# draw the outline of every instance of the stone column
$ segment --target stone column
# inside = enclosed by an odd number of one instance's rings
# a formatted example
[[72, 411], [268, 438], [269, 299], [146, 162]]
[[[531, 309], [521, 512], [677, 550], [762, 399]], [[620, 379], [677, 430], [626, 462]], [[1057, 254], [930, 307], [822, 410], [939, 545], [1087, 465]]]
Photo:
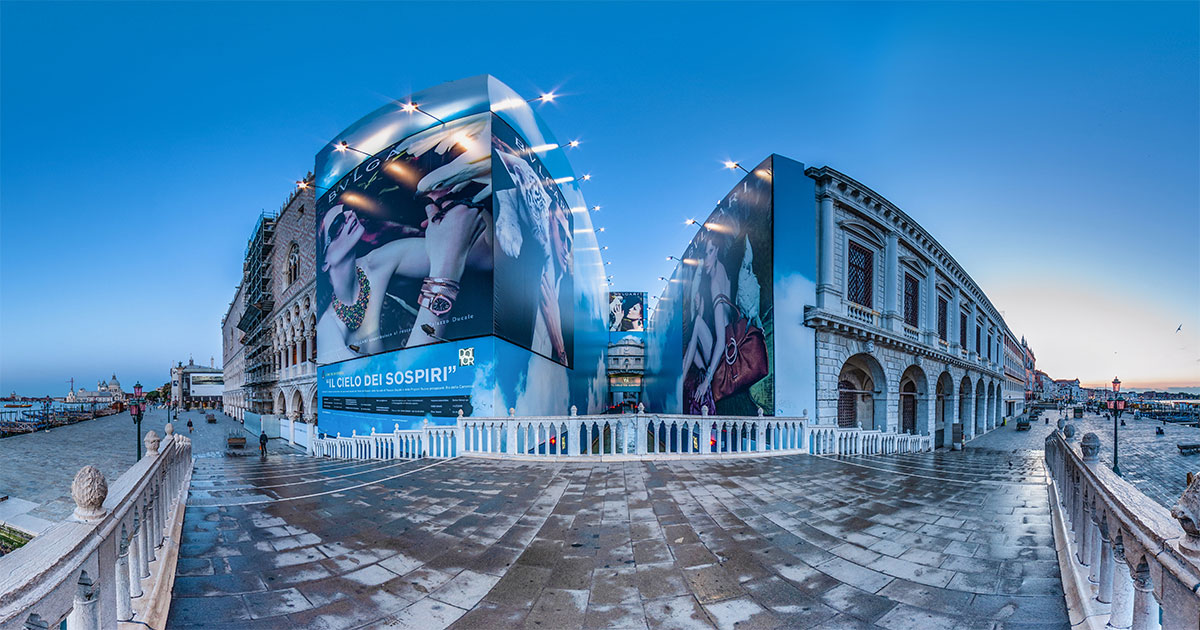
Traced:
[[1090, 558], [1088, 579], [1090, 583], [1099, 585], [1100, 579], [1099, 571], [1101, 558], [1102, 554], [1101, 549], [1101, 534], [1100, 530], [1101, 508], [1093, 497], [1091, 504], [1091, 522], [1089, 530], [1089, 548]]
[[1112, 550], [1113, 563], [1112, 594], [1110, 619], [1106, 627], [1115, 630], [1127, 630], [1132, 625], [1133, 607], [1133, 579], [1126, 561], [1122, 536], [1118, 531]]
[[978, 305], [973, 301], [970, 305], [970, 313], [968, 319], [968, 325], [967, 330], [968, 338], [965, 345], [972, 351], [978, 354], [979, 347], [975, 343], [975, 336], [978, 323]]
[[1107, 518], [1101, 518], [1100, 523], [1101, 550], [1100, 554], [1099, 587], [1096, 599], [1101, 603], [1111, 603], [1113, 598], [1114, 578], [1114, 552]]
[[1133, 589], [1134, 593], [1131, 626], [1132, 630], [1153, 630], [1158, 627], [1157, 611], [1158, 606], [1154, 598], [1152, 580], [1148, 566], [1143, 561], [1133, 573]]
[[937, 274], [936, 265], [932, 262], [927, 265], [927, 278], [925, 283], [927, 286], [927, 298], [926, 315], [925, 319], [927, 328], [926, 343], [932, 346], [940, 347], [937, 342], [938, 338], [938, 319], [937, 307], [938, 303], [937, 278]]
[[78, 582], [71, 612], [67, 619], [67, 627], [73, 630], [99, 630], [100, 624], [98, 601], [95, 586], [86, 571], [82, 571]]
[[948, 335], [951, 348], [953, 350], [963, 347], [964, 342], [961, 338], [960, 324], [961, 314], [961, 292], [958, 288], [954, 288], [952, 292], [952, 297], [951, 304], [948, 305]]
[[897, 304], [898, 298], [897, 294], [898, 276], [899, 271], [898, 264], [898, 234], [894, 231], [889, 231], [886, 236], [885, 261], [885, 272], [884, 329], [895, 330], [900, 328], [896, 322], [898, 315]]
[[115, 567], [114, 579], [116, 586], [116, 608], [118, 621], [126, 621], [132, 618], [130, 574], [130, 551], [129, 538], [126, 527], [122, 524], [120, 532], [117, 561]]
[[827, 192], [823, 192], [820, 197], [820, 246], [817, 298], [819, 308], [841, 311], [841, 303], [834, 298], [838, 291], [835, 281], [834, 263], [836, 247], [835, 226], [833, 200], [831, 194]]
[[154, 547], [151, 541], [153, 526], [150, 516], [151, 511], [148, 498], [144, 497], [136, 502], [140, 508], [141, 526], [140, 528], [141, 532], [139, 543], [141, 546], [141, 578], [149, 577], [150, 573], [149, 568], [149, 563], [156, 561], [153, 551]]
[[141, 548], [141, 540], [140, 523], [136, 514], [136, 505], [133, 510], [133, 512], [131, 537], [128, 544], [129, 554], [128, 571], [129, 569], [129, 596], [132, 598], [140, 597], [143, 593], [140, 585], [142, 561]]
[[1078, 520], [1074, 525], [1077, 541], [1077, 549], [1076, 558], [1083, 567], [1088, 567], [1091, 561], [1091, 556], [1089, 543], [1091, 523], [1091, 517], [1090, 498], [1083, 495], [1080, 507], [1081, 512]]

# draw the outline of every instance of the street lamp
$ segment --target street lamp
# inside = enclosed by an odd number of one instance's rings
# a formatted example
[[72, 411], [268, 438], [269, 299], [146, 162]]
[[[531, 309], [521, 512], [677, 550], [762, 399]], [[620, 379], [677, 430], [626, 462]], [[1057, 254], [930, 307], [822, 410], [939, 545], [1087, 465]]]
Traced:
[[1117, 399], [1121, 383], [1119, 379], [1115, 377], [1112, 382], [1113, 394], [1113, 400], [1109, 406], [1113, 413], [1114, 446], [1113, 467], [1113, 472], [1119, 476], [1121, 473], [1118, 464], [1118, 419], [1120, 414], [1124, 407], [1124, 401]]
[[145, 409], [144, 400], [142, 397], [143, 388], [139, 380], [134, 387], [134, 397], [130, 400], [129, 408], [131, 416], [136, 426], [135, 442], [136, 446], [136, 458], [139, 462], [141, 458], [141, 424]]

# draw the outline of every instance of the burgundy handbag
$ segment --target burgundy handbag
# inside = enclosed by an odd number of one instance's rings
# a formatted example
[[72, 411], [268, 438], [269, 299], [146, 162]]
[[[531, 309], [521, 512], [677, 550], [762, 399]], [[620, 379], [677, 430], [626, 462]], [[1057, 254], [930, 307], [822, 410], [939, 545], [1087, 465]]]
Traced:
[[716, 304], [723, 302], [731, 306], [737, 317], [725, 327], [725, 349], [721, 361], [714, 373], [712, 387], [714, 402], [746, 390], [769, 373], [768, 357], [763, 333], [761, 329], [750, 324], [749, 319], [723, 294], [717, 296]]

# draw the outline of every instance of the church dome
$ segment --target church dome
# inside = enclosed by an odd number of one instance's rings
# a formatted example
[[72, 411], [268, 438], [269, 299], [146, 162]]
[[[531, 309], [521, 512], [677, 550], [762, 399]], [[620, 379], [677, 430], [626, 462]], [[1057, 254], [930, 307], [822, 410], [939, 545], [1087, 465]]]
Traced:
[[120, 384], [117, 380], [114, 373], [108, 384], [110, 388], [119, 388]]

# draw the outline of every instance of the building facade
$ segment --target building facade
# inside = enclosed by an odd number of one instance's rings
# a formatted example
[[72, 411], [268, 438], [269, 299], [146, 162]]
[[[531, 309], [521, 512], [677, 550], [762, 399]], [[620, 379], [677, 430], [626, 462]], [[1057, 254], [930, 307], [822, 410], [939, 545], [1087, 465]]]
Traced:
[[82, 387], [70, 390], [63, 401], [69, 403], [93, 403], [102, 404], [123, 403], [127, 397], [114, 373], [109, 381], [99, 380], [95, 390], [88, 390]]
[[192, 391], [192, 375], [208, 375], [223, 374], [223, 370], [212, 366], [204, 366], [195, 364], [194, 360], [190, 359], [187, 365], [180, 362], [170, 370], [171, 382], [171, 404], [180, 409], [203, 408], [218, 408], [222, 401], [222, 396], [218, 393], [201, 393]]
[[243, 284], [239, 283], [226, 314], [222, 320], [222, 346], [224, 382], [223, 405], [224, 412], [235, 419], [244, 420], [244, 414], [248, 404], [248, 394], [245, 388], [245, 377], [244, 373], [245, 359], [244, 345], [242, 339], [244, 334], [237, 326], [245, 311]]
[[275, 310], [270, 314], [271, 362], [275, 374], [272, 395], [272, 413], [312, 423], [316, 421], [316, 321], [315, 308], [316, 294], [314, 210], [313, 188], [303, 188], [293, 192], [276, 218], [271, 268]]
[[607, 368], [610, 409], [618, 409], [624, 412], [635, 411], [641, 400], [642, 383], [644, 376], [645, 344], [643, 335], [638, 334], [618, 335], [608, 346]]
[[816, 181], [819, 212], [819, 263], [816, 307], [807, 310], [805, 322], [817, 330], [817, 425], [855, 426], [891, 432], [933, 434], [938, 447], [956, 446], [999, 425], [1004, 418], [1005, 359], [1003, 319], [982, 290], [946, 250], [914, 220], [877, 193], [830, 167], [807, 169], [806, 173]]
[[277, 213], [260, 215], [247, 245], [243, 266], [244, 274], [222, 324], [223, 365], [226, 379], [225, 398], [228, 414], [243, 421], [246, 413], [285, 415], [295, 420], [316, 421], [316, 404], [315, 265], [314, 201], [312, 187], [292, 191]]

